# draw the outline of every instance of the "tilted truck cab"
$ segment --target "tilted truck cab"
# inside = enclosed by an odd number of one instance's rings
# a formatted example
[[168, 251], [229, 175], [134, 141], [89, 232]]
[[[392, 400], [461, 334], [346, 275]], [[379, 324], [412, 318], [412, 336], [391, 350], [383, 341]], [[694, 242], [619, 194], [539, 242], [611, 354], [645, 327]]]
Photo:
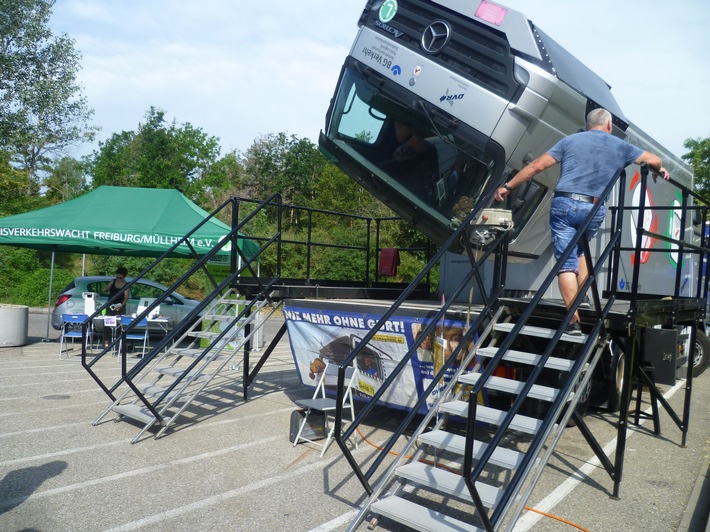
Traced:
[[[473, 204], [565, 136], [583, 129], [587, 112], [601, 106], [613, 114], [614, 134], [642, 148], [660, 155], [674, 179], [692, 188], [692, 174], [687, 166], [631, 123], [624, 115], [605, 82], [519, 12], [488, 2], [403, 0], [368, 2], [360, 20], [360, 29], [344, 65], [320, 140], [320, 149], [356, 181], [437, 243], [441, 245], [469, 212]], [[514, 226], [510, 249], [510, 267], [519, 274], [510, 275], [509, 291], [516, 294], [532, 293], [552, 264], [547, 213], [559, 172], [557, 165], [536, 176], [532, 182], [515, 190], [506, 204], [491, 206], [512, 208]], [[659, 291], [659, 284], [675, 277], [671, 251], [670, 260], [643, 273], [641, 285]], [[652, 204], [671, 206], [677, 203], [676, 193], [660, 182], [649, 186]], [[658, 211], [647, 225], [678, 233], [678, 216], [671, 211]], [[626, 195], [628, 202], [638, 204], [638, 167], [627, 168], [632, 189]], [[442, 269], [452, 275], [458, 270], [459, 257], [454, 253], [445, 261]], [[623, 281], [628, 286], [630, 255], [622, 257]], [[689, 280], [697, 270], [697, 258], [684, 264]], [[442, 276], [442, 293], [448, 292], [448, 276]], [[624, 235], [633, 246], [635, 234]], [[685, 231], [691, 230], [691, 221], [687, 219]], [[597, 248], [604, 244], [603, 233]]]

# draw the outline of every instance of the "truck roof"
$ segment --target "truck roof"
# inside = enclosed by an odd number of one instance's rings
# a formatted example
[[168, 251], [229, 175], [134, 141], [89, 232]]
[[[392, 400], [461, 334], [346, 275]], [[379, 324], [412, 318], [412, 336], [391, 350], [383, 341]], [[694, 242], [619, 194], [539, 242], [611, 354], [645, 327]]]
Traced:
[[522, 13], [501, 4], [481, 0], [465, 3], [455, 0], [433, 0], [433, 3], [441, 5], [504, 34], [513, 53], [538, 65], [554, 75], [581, 94], [612, 113], [615, 118], [615, 125], [625, 132], [629, 124], [612, 94], [610, 85], [581, 62], [537, 26]]

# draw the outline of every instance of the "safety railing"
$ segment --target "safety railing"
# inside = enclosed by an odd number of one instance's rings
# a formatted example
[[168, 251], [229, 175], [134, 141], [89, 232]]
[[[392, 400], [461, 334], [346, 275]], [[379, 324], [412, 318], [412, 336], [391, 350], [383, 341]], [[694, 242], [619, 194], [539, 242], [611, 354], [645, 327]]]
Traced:
[[[258, 261], [270, 246], [279, 244], [281, 236], [279, 230], [268, 239], [262, 240], [261, 245], [250, 255], [244, 252], [242, 243], [254, 240], [242, 233], [242, 228], [267, 207], [281, 208], [281, 199], [279, 194], [274, 194], [264, 201], [251, 213], [238, 223], [236, 222], [237, 204], [233, 197], [218, 207], [199, 224], [167, 250], [123, 287], [117, 295], [129, 290], [141, 279], [147, 276], [161, 261], [170, 256], [181, 246], [187, 246], [190, 250], [193, 263], [182, 276], [140, 313], [130, 325], [121, 329], [117, 337], [97, 355], [88, 360], [85, 342], [82, 351], [82, 365], [102, 389], [111, 399], [115, 400], [113, 393], [122, 383], [126, 383], [156, 418], [161, 419], [153, 403], [147, 400], [132, 381], [150, 362], [151, 356], [145, 356], [131, 368], [127, 368], [127, 343], [125, 339], [141, 320], [149, 316], [162, 303], [198, 272], [203, 272], [212, 289], [202, 301], [157, 344], [151, 348], [151, 353], [158, 353], [186, 331], [197, 321], [214, 299], [226, 290], [241, 276], [246, 274], [254, 278], [261, 294], [268, 297], [269, 288], [258, 275]], [[217, 246], [204, 255], [198, 255], [190, 242], [191, 236], [212, 219], [230, 212], [233, 219], [233, 228], [226, 233]], [[115, 349], [116, 344], [120, 344], [121, 370], [121, 378], [112, 385], [107, 384], [92, 368]], [[228, 253], [230, 264], [229, 272], [221, 282], [217, 282], [207, 266], [215, 257]], [[90, 316], [83, 328], [83, 336], [88, 326], [111, 302], [107, 302]], [[235, 319], [240, 319], [251, 311], [251, 306], [245, 302], [245, 306]], [[213, 344], [224, 335], [225, 330]]]
[[[369, 217], [322, 209], [287, 204], [283, 204], [279, 221], [282, 235], [280, 246], [274, 250], [274, 256], [266, 257], [260, 265], [260, 275], [269, 276], [276, 272], [284, 281], [305, 285], [334, 285], [345, 283], [349, 286], [371, 287], [382, 281], [378, 273], [380, 253], [388, 244], [395, 245], [387, 234], [393, 232], [392, 225], [405, 223], [398, 217]], [[422, 244], [396, 248], [398, 252], [416, 255], [418, 260], [431, 257], [431, 242], [424, 237]], [[237, 205], [237, 216], [250, 212], [261, 202], [248, 198], [235, 198]], [[347, 227], [347, 242], [343, 242], [331, 229], [335, 227]], [[260, 227], [255, 227], [249, 233], [254, 241], [262, 241], [267, 237], [259, 236], [262, 232]], [[348, 265], [340, 271], [323, 265], [337, 261]], [[272, 224], [276, 221], [277, 215], [267, 209], [263, 214]], [[423, 288], [428, 289], [430, 283], [427, 277]], [[291, 259], [290, 264], [285, 264], [287, 257]]]
[[[375, 392], [370, 400], [361, 407], [354, 420], [344, 431], [336, 431], [336, 441], [356, 476], [368, 493], [373, 493], [369, 480], [378, 469], [399, 438], [406, 430], [440, 380], [452, 366], [461, 349], [470, 341], [486, 319], [490, 318], [495, 310], [495, 302], [502, 292], [503, 271], [507, 249], [507, 233], [500, 233], [497, 239], [487, 246], [472, 263], [472, 268], [461, 280], [449, 299], [445, 301], [424, 327], [420, 334], [395, 368], [390, 371], [380, 388]], [[426, 337], [433, 332], [436, 325], [447, 312], [460, 293], [469, 287], [472, 281], [476, 282], [483, 298], [486, 311], [481, 313], [464, 333], [456, 349], [434, 377], [431, 383], [411, 408], [409, 413], [387, 441], [382, 446], [365, 473], [347, 447], [346, 443], [375, 407], [379, 400], [409, 363]], [[340, 364], [337, 385], [337, 405], [335, 416], [335, 427], [342, 427], [342, 408], [346, 368], [351, 365], [358, 355], [409, 297], [416, 287], [440, 261], [446, 251], [463, 245], [471, 259], [474, 254], [468, 238], [469, 227], [479, 216], [484, 208], [492, 199], [493, 189], [477, 204], [461, 225], [447, 240], [433, 256], [422, 270], [354, 349]], [[496, 280], [493, 290], [489, 294], [485, 289], [480, 271], [482, 266], [492, 255], [494, 259], [494, 276]]]

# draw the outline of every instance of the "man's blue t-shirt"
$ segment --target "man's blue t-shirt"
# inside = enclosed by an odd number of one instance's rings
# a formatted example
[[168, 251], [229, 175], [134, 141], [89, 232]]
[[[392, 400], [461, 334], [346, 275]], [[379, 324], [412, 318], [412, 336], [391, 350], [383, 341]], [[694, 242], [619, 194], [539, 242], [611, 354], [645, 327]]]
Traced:
[[602, 194], [609, 182], [615, 175], [618, 169], [624, 168], [636, 160], [643, 154], [643, 150], [628, 143], [608, 133], [598, 130], [592, 130], [574, 134], [564, 138], [546, 152], [561, 164], [560, 177], [555, 190], [598, 197]]

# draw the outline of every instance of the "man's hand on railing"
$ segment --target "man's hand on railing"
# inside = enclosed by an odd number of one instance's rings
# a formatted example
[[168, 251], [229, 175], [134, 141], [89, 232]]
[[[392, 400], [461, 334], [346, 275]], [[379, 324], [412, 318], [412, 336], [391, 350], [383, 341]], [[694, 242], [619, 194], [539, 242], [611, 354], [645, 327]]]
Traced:
[[670, 175], [668, 171], [663, 167], [661, 166], [658, 170], [651, 168], [652, 177], [655, 184], [657, 181], [657, 177], [659, 176], [663, 178], [664, 180], [668, 180], [670, 179]]

